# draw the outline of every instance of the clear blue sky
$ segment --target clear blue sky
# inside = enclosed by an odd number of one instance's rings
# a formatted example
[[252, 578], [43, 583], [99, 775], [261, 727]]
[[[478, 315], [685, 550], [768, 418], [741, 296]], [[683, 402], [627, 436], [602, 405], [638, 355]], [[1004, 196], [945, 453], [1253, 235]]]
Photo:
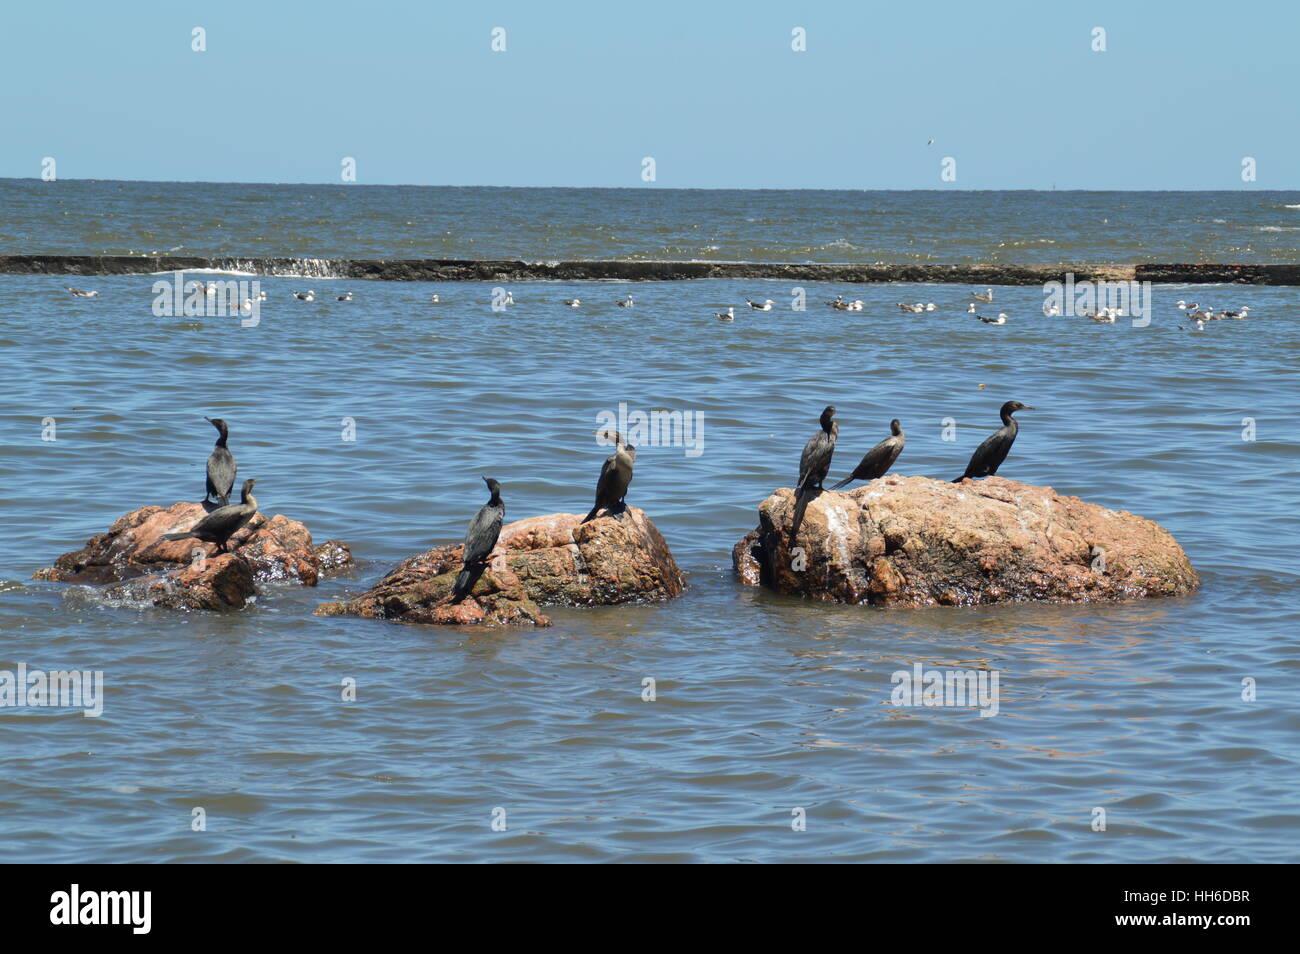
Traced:
[[[658, 187], [900, 188], [1300, 189], [1299, 2], [1254, 2], [870, 2], [622, 3], [280, 2], [276, 1], [6, 3], [0, 28], [0, 177], [35, 177], [45, 156], [56, 158], [59, 178], [337, 183], [342, 157], [355, 157], [360, 184], [641, 186], [641, 157], [655, 157]], [[957, 159], [957, 182], [940, 182], [940, 160]], [[490, 30], [505, 27], [508, 51], [491, 52]], [[1243, 156], [1258, 160], [1257, 182], [1241, 181]], [[805, 27], [808, 51], [792, 52], [790, 30]], [[207, 52], [191, 51], [191, 28], [207, 31]], [[1091, 31], [1106, 28], [1107, 52], [1093, 52]]]

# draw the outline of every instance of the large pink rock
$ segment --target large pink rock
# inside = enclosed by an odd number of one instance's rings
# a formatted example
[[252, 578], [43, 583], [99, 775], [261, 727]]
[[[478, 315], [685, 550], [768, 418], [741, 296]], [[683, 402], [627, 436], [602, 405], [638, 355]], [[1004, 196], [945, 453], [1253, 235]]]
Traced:
[[[117, 519], [107, 532], [91, 538], [81, 549], [60, 555], [53, 566], [35, 572], [33, 579], [63, 582], [99, 584], [112, 583], [190, 566], [200, 554], [209, 560], [217, 553], [217, 545], [192, 539], [161, 540], [164, 533], [190, 529], [206, 512], [200, 503], [178, 502], [166, 508], [146, 505]], [[322, 572], [348, 566], [352, 561], [348, 547], [337, 540], [314, 546], [310, 531], [303, 524], [279, 514], [269, 517], [262, 512], [230, 539], [229, 549], [248, 565], [253, 582], [291, 581], [314, 587]]]
[[529, 518], [505, 525], [487, 569], [477, 581], [468, 597], [457, 605], [448, 602], [462, 559], [462, 546], [440, 546], [407, 559], [366, 592], [353, 599], [324, 604], [316, 609], [317, 615], [353, 615], [418, 623], [496, 625], [518, 623], [546, 626], [551, 622], [538, 608], [542, 605], [586, 606], [669, 599], [682, 593], [686, 582], [661, 535], [642, 510], [630, 507], [621, 518], [601, 517], [582, 525], [580, 514], [554, 514]]
[[826, 491], [810, 502], [796, 542], [788, 540], [795, 493], [786, 487], [777, 491], [759, 506], [759, 526], [734, 546], [733, 561], [743, 583], [823, 601], [893, 605], [965, 605], [1011, 601], [1088, 602], [1190, 594], [1200, 585], [1199, 577], [1173, 536], [1151, 520], [1058, 494], [1051, 488], [1029, 485], [997, 477], [951, 483], [926, 478], [889, 476], [848, 491]]

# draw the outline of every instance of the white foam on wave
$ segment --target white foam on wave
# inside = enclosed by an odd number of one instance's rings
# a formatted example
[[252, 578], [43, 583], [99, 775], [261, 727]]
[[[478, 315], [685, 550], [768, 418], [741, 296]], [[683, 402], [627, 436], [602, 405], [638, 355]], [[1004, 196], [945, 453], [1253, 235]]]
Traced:
[[173, 269], [151, 272], [150, 275], [170, 275], [178, 273], [193, 274], [206, 274], [229, 275], [241, 277], [259, 277], [260, 273], [255, 271], [214, 268], [187, 268], [183, 269]]

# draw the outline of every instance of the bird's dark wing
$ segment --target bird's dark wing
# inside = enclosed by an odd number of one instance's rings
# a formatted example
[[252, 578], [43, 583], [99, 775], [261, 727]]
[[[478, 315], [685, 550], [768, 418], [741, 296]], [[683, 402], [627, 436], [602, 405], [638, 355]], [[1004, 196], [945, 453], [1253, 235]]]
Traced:
[[801, 457], [800, 478], [799, 486], [803, 487], [812, 484], [820, 484], [825, 478], [829, 470], [835, 442], [824, 432], [820, 432], [808, 442]]
[[237, 466], [234, 455], [224, 448], [216, 448], [207, 460], [207, 494], [212, 497], [226, 499], [230, 496], [237, 470]]
[[890, 437], [879, 443], [866, 454], [855, 471], [855, 478], [869, 480], [883, 477], [887, 472], [902, 451], [902, 442], [896, 438]]
[[974, 477], [992, 475], [1007, 456], [1014, 437], [1010, 436], [999, 430], [982, 442], [972, 456], [963, 476]]
[[808, 441], [801, 455], [798, 486], [803, 486], [807, 481], [809, 473], [816, 465], [824, 437], [824, 432], [819, 432]]
[[481, 507], [469, 525], [464, 542], [463, 561], [466, 565], [482, 563], [492, 551], [499, 537], [504, 515], [503, 508], [494, 507], [489, 504]]
[[610, 498], [610, 494], [614, 489], [613, 485], [617, 477], [616, 455], [612, 455], [603, 462], [596, 489], [596, 502], [598, 506], [608, 505], [618, 498], [616, 497]]

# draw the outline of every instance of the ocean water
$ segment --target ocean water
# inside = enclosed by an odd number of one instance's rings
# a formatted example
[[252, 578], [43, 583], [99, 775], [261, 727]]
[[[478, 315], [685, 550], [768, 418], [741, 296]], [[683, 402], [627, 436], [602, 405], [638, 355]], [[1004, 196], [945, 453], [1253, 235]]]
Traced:
[[856, 191], [468, 188], [324, 185], [273, 185], [13, 180], [0, 179], [0, 253], [130, 254], [177, 249], [176, 254], [362, 258], [599, 259], [853, 263], [1237, 263], [1292, 262], [1300, 255], [1300, 192], [1256, 191], [1193, 192]]
[[[104, 714], [0, 708], [0, 861], [727, 861], [1292, 862], [1300, 860], [1300, 706], [1288, 680], [1300, 672], [1296, 560], [1298, 288], [1156, 286], [1150, 326], [1043, 317], [1040, 288], [996, 288], [1008, 325], [990, 328], [963, 315], [970, 288], [938, 285], [808, 286], [809, 310], [790, 311], [790, 289], [774, 281], [511, 285], [516, 305], [494, 313], [489, 285], [312, 281], [321, 302], [292, 299], [304, 281], [268, 278], [260, 323], [152, 316], [152, 275], [77, 278], [99, 298], [73, 299], [58, 276], [0, 276], [0, 527], [0, 668], [103, 670]], [[1115, 605], [884, 609], [813, 604], [747, 589], [734, 578], [729, 555], [768, 493], [795, 480], [800, 451], [825, 403], [839, 407], [841, 475], [900, 418], [910, 438], [896, 471], [952, 479], [1010, 398], [1032, 404], [1002, 475], [1152, 517], [1174, 533], [1201, 574], [1204, 588], [1187, 598]], [[552, 629], [456, 630], [310, 615], [316, 604], [359, 592], [408, 554], [458, 539], [485, 495], [480, 474], [501, 480], [509, 518], [589, 508], [603, 455], [589, 432], [618, 405], [701, 414], [703, 448], [641, 447], [628, 499], [657, 522], [689, 580], [686, 594], [669, 604], [550, 610]], [[269, 585], [245, 611], [213, 615], [107, 605], [90, 589], [32, 582], [31, 575], [135, 507], [198, 498], [214, 433], [203, 415], [228, 419], [241, 476], [257, 476], [260, 504], [352, 546], [359, 565], [313, 589]], [[266, 187], [233, 187], [58, 183], [96, 195], [65, 216], [6, 182], [0, 251], [100, 251], [178, 245], [179, 226], [150, 219], [160, 203], [196, 209], [186, 240], [213, 254], [431, 255], [438, 239], [402, 239], [389, 216], [370, 229], [335, 212], [272, 230], [295, 206]], [[484, 210], [455, 212], [463, 232], [442, 253], [537, 257], [660, 255], [677, 239], [642, 219], [617, 242], [599, 237], [627, 193], [583, 197], [587, 219], [540, 196], [516, 197], [525, 238]], [[1244, 222], [1300, 218], [1276, 197], [1229, 195], [1079, 199], [1182, 209], [1140, 223], [1144, 242], [1103, 250], [1077, 213], [1055, 223], [1053, 252], [1026, 245], [1019, 257], [1143, 259], [1179, 215]], [[1000, 711], [890, 706], [891, 673], [915, 666], [997, 670]], [[846, 210], [796, 237], [787, 222], [762, 241], [784, 261], [845, 231]], [[991, 259], [992, 230], [918, 243], [913, 253], [943, 260]], [[1252, 317], [1182, 333], [1177, 298], [1226, 307], [1249, 303]], [[746, 298], [775, 298], [779, 308], [720, 324], [712, 313]], [[1057, 217], [1045, 193], [1028, 218], [1003, 211], [1003, 228]], [[865, 300], [863, 313], [838, 313], [819, 303], [840, 293]], [[685, 235], [692, 217], [662, 208], [663, 228]], [[892, 260], [901, 230], [862, 255]], [[898, 300], [938, 304], [924, 316], [902, 315]], [[1195, 241], [1248, 244], [1225, 227]], [[929, 199], [890, 198], [907, 219]], [[1167, 243], [1151, 259], [1193, 258]], [[956, 442], [941, 439], [946, 417], [958, 421]], [[362, 203], [368, 192], [317, 189]], [[656, 680], [656, 701], [642, 701], [644, 678]], [[718, 256], [749, 257], [733, 238]], [[194, 808], [206, 812], [206, 831], [191, 830]], [[636, 309], [613, 306], [630, 289]]]

